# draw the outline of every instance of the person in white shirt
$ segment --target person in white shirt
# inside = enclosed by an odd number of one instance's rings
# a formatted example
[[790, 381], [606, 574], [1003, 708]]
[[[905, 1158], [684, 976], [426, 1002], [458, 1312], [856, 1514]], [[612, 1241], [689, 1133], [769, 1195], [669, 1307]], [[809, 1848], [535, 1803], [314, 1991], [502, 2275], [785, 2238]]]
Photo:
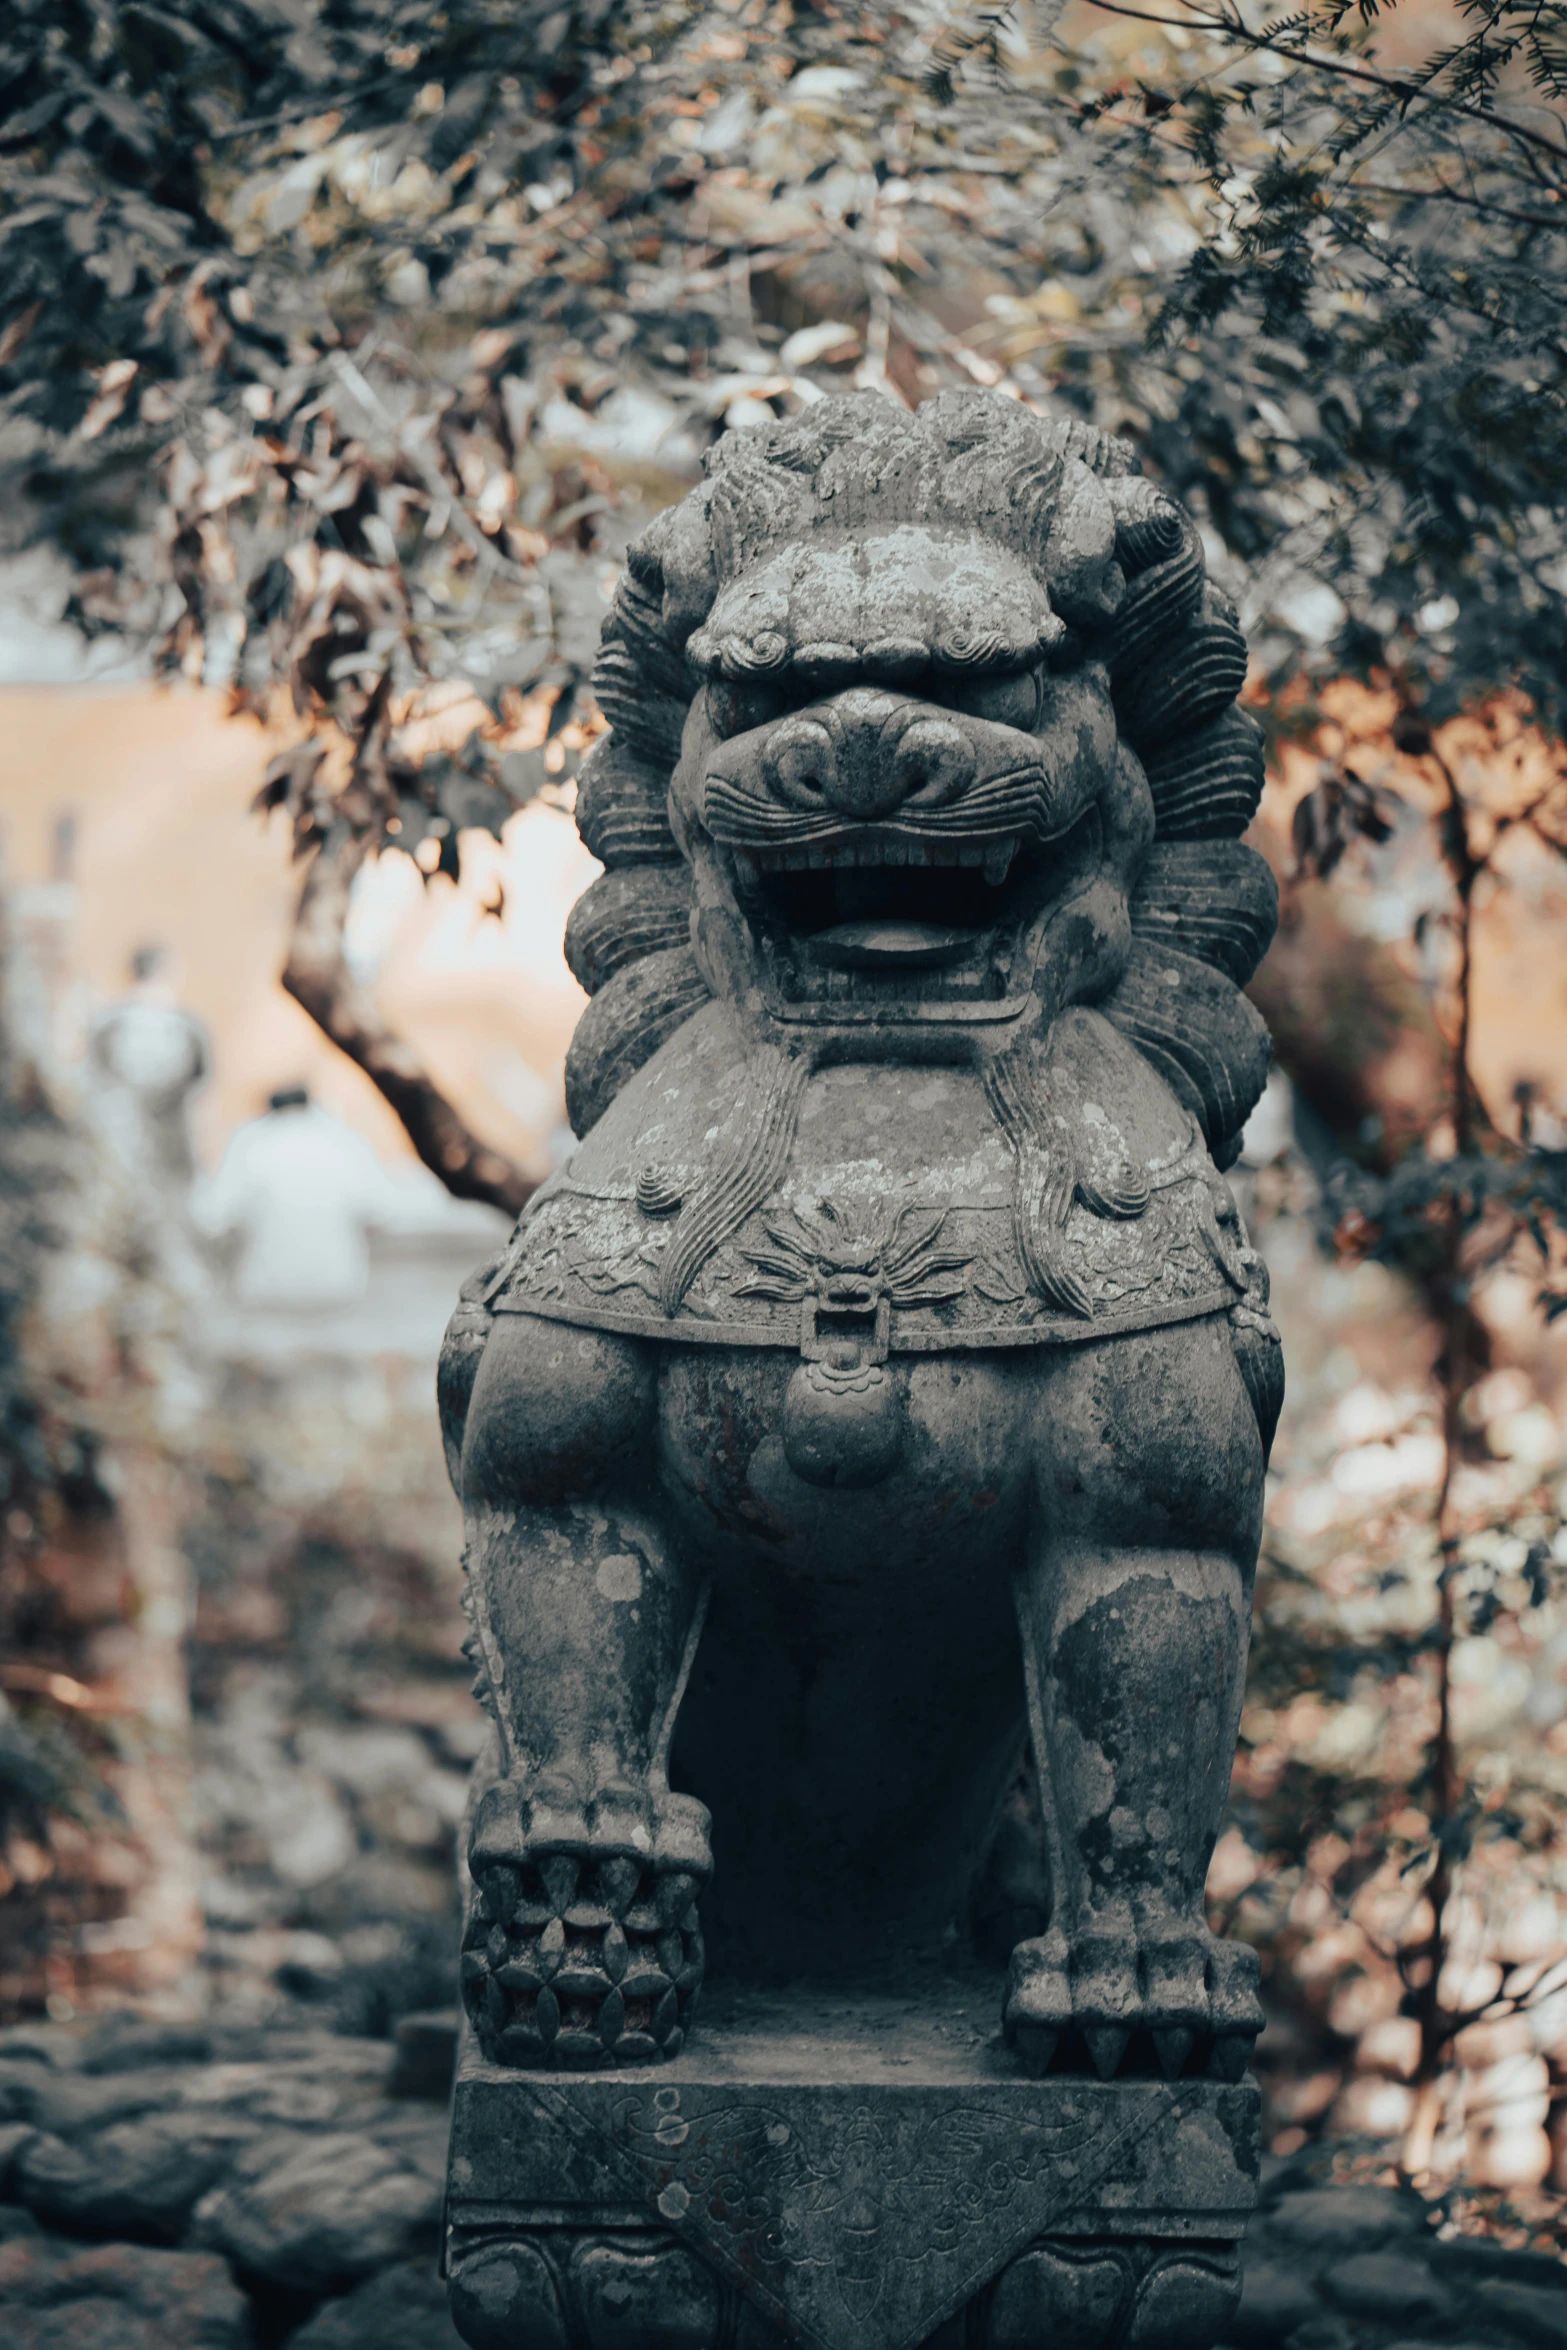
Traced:
[[217, 1173], [198, 1186], [192, 1206], [199, 1229], [214, 1239], [238, 1233], [240, 1246], [233, 1287], [239, 1304], [293, 1310], [342, 1306], [364, 1297], [370, 1280], [370, 1233], [402, 1228], [409, 1214], [403, 1190], [363, 1136], [312, 1102], [306, 1088], [296, 1085], [273, 1092], [267, 1112], [234, 1132]]

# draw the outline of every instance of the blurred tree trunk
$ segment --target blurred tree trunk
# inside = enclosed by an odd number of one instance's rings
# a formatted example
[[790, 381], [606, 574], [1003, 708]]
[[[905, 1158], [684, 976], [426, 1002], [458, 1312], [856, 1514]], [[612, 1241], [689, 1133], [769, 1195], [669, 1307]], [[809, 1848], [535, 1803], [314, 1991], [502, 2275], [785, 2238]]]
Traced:
[[368, 837], [352, 838], [346, 826], [336, 829], [311, 855], [300, 896], [282, 978], [284, 986], [337, 1047], [367, 1074], [399, 1118], [421, 1160], [455, 1196], [492, 1205], [515, 1217], [535, 1187], [502, 1155], [475, 1137], [448, 1103], [409, 1045], [386, 1024], [368, 988], [353, 975], [343, 947], [352, 886], [370, 850]]

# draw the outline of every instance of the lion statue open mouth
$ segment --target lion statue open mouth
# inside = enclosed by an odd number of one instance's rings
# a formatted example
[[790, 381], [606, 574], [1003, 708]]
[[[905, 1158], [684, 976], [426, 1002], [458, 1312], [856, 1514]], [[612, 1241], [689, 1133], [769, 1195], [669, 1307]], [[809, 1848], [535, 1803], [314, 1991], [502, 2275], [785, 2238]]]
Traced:
[[874, 397], [822, 401], [796, 421], [722, 440], [706, 481], [631, 549], [595, 681], [611, 730], [583, 770], [577, 821], [605, 870], [571, 914], [567, 955], [591, 998], [567, 1063], [577, 1154], [533, 1200], [503, 1258], [466, 1289], [443, 1359], [442, 1411], [467, 1521], [473, 1648], [496, 1736], [472, 1813], [464, 1996], [487, 2052], [514, 2064], [633, 2064], [679, 2048], [703, 1974], [705, 1931], [723, 1972], [752, 1981], [890, 1979], [967, 1931], [1026, 1740], [1038, 1790], [1036, 1905], [1018, 1918], [1003, 2004], [1006, 2038], [1025, 2066], [1239, 2073], [1260, 2022], [1251, 1954], [1209, 1936], [1201, 1900], [1237, 1725], [1265, 1456], [1283, 1389], [1264, 1276], [1221, 1178], [1268, 1070], [1267, 1031], [1240, 991], [1273, 934], [1277, 897], [1266, 863], [1238, 841], [1261, 792], [1260, 729], [1236, 707], [1246, 647], [1190, 522], [1114, 440], [983, 393], [945, 395], [909, 415]]

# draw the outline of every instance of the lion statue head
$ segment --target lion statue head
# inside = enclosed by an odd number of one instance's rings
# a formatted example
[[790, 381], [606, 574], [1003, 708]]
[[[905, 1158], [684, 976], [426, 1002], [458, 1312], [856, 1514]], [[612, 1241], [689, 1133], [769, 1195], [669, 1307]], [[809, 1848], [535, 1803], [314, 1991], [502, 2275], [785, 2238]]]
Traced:
[[1246, 672], [1246, 648], [1229, 601], [1207, 581], [1201, 541], [1188, 514], [1141, 475], [1127, 443], [984, 392], [948, 392], [909, 414], [872, 394], [823, 400], [792, 421], [726, 436], [710, 454], [707, 479], [633, 545], [604, 635], [594, 688], [612, 730], [584, 764], [577, 807], [581, 836], [606, 869], [573, 909], [566, 938], [570, 966], [592, 997], [567, 1060], [568, 1111], [579, 1134], [678, 1026], [712, 996], [730, 1001], [763, 1039], [821, 1063], [871, 1057], [986, 1062], [1047, 1027], [1067, 1004], [1093, 1004], [1128, 1036], [1196, 1118], [1218, 1163], [1227, 1164], [1267, 1074], [1268, 1033], [1241, 991], [1273, 936], [1278, 899], [1267, 863], [1239, 842], [1262, 790], [1261, 729], [1234, 704]]

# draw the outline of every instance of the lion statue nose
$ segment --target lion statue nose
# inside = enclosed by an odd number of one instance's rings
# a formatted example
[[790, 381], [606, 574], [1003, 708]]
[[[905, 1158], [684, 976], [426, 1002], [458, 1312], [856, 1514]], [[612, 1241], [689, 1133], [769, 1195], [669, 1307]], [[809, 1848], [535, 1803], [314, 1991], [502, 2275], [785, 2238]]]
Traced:
[[945, 804], [972, 781], [975, 763], [969, 739], [957, 721], [903, 697], [869, 688], [854, 688], [784, 721], [773, 731], [762, 762], [770, 788], [789, 805], [836, 812], [863, 821], [880, 820], [913, 799], [926, 806]]

